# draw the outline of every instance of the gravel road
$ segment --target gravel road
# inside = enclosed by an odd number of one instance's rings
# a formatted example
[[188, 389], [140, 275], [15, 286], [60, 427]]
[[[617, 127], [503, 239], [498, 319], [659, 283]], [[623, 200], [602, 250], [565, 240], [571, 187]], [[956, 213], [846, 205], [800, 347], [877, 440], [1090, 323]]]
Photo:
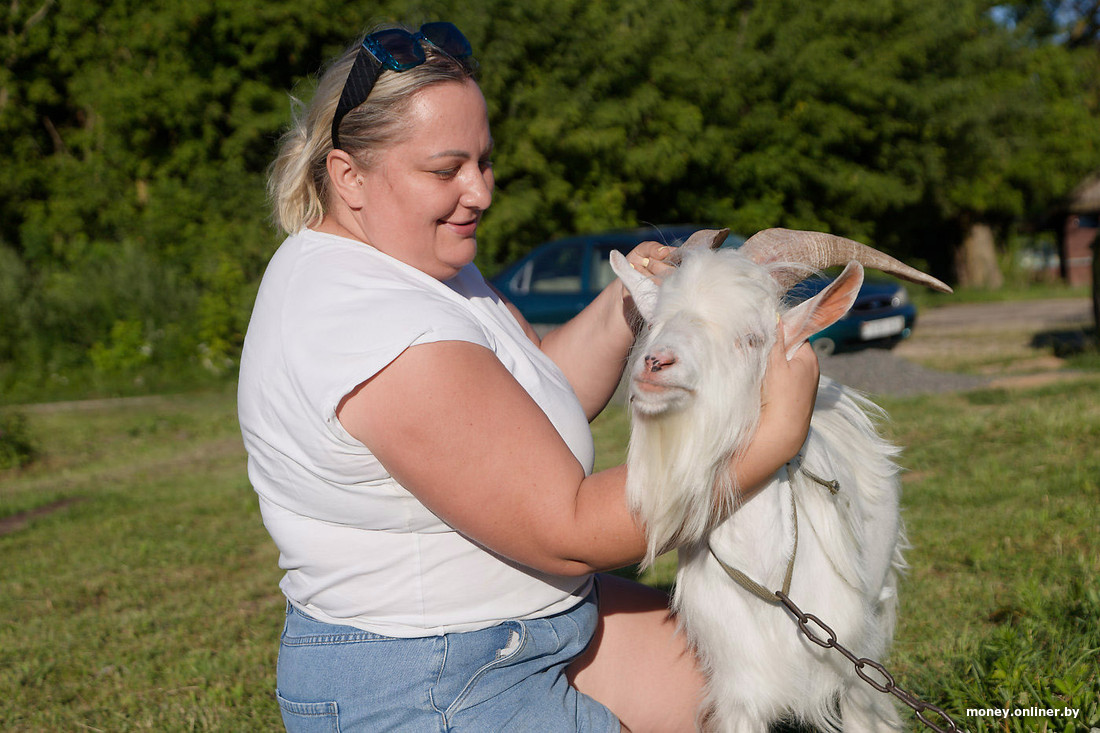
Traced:
[[873, 394], [905, 396], [976, 389], [988, 386], [992, 381], [993, 377], [959, 374], [931, 369], [912, 362], [891, 351], [872, 348], [854, 352], [835, 354], [821, 359], [821, 370], [822, 374], [861, 391]]
[[1001, 381], [998, 377], [961, 374], [931, 369], [910, 360], [907, 356], [919, 356], [924, 363], [935, 362], [936, 349], [953, 351], [966, 348], [968, 334], [980, 334], [986, 337], [995, 332], [1010, 334], [1029, 333], [1034, 336], [1066, 329], [1087, 329], [1092, 323], [1091, 301], [1085, 297], [1008, 303], [967, 304], [926, 309], [920, 314], [913, 338], [901, 344], [893, 351], [871, 348], [855, 352], [832, 355], [821, 360], [822, 373], [843, 383], [872, 394], [913, 395], [974, 389], [997, 384]]
[[[1093, 321], [1090, 298], [1032, 300], [1027, 302], [950, 305], [921, 311], [913, 337], [891, 350], [871, 348], [821, 358], [821, 374], [872, 395], [910, 396], [1032, 383], [1038, 378], [1056, 378], [1073, 372], [1051, 371], [1038, 377], [1033, 374], [1018, 376], [964, 374], [930, 368], [919, 363], [936, 363], [938, 355], [948, 354], [957, 355], [960, 350], [986, 348], [982, 341], [1020, 340], [1027, 342], [1044, 333], [1089, 329]], [[625, 379], [612, 399], [616, 402], [625, 402], [627, 394]], [[1042, 353], [1025, 343], [1023, 349]], [[544, 333], [550, 326], [535, 326]]]

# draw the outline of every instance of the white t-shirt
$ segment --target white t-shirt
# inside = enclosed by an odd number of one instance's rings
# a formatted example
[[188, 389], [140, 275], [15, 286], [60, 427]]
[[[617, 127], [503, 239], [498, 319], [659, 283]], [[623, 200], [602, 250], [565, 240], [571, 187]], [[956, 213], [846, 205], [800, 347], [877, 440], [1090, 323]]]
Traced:
[[281, 587], [291, 602], [319, 620], [353, 626], [388, 636], [414, 637], [485, 628], [504, 620], [547, 616], [572, 607], [589, 591], [591, 578], [554, 576], [519, 565], [476, 544], [440, 520], [391, 477], [370, 451], [345, 430], [334, 414], [341, 399], [412, 345], [449, 340], [467, 341], [489, 348], [542, 408], [588, 475], [595, 459], [591, 434], [583, 409], [561, 371], [531, 341], [472, 264], [444, 283], [361, 242], [306, 229], [286, 239], [272, 259], [262, 280], [243, 349], [238, 390], [239, 417], [247, 453], [249, 477], [259, 497], [263, 521], [280, 551]]

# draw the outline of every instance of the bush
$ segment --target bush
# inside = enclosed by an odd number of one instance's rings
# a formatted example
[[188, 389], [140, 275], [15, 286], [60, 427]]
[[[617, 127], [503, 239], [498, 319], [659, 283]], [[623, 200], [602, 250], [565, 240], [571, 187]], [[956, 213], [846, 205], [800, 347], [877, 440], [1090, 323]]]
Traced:
[[27, 418], [24, 414], [16, 412], [0, 413], [0, 470], [21, 467], [33, 461], [39, 452], [30, 437]]

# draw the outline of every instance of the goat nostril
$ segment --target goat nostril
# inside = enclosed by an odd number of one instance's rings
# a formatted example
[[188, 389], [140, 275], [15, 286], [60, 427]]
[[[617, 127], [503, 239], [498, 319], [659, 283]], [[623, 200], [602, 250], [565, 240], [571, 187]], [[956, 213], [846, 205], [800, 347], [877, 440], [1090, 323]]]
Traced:
[[645, 355], [644, 361], [650, 372], [657, 372], [669, 366], [673, 365], [676, 361], [675, 356], [667, 352], [663, 352], [656, 355]]

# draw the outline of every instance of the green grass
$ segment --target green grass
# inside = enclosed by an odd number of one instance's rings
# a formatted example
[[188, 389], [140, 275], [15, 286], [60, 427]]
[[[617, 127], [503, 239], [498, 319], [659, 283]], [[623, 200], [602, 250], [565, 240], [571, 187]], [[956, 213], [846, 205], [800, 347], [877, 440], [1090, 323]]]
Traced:
[[1009, 279], [1004, 286], [996, 290], [974, 287], [957, 287], [952, 294], [943, 294], [912, 285], [907, 287], [911, 297], [920, 309], [969, 303], [994, 303], [1066, 298], [1091, 298], [1091, 286], [1070, 286], [1061, 282], [1019, 282]]
[[0, 473], [0, 518], [70, 499], [62, 509], [35, 518], [0, 539], [0, 555], [6, 560], [0, 611], [0, 729], [36, 731], [97, 730], [274, 730], [280, 725], [271, 692], [282, 603], [278, 589], [277, 555], [261, 524], [256, 503], [245, 476], [243, 450], [235, 422], [232, 392], [227, 391], [120, 403], [96, 409], [27, 413], [43, 455], [24, 471]]
[[154, 363], [137, 366], [129, 370], [112, 373], [105, 373], [96, 369], [89, 363], [55, 370], [43, 365], [26, 365], [19, 369], [9, 362], [0, 362], [0, 407], [32, 403], [155, 395], [217, 388], [226, 384], [233, 376], [231, 366], [213, 372], [193, 360], [173, 363]]
[[[908, 554], [911, 570], [904, 586], [898, 636], [893, 656], [902, 677], [949, 709], [983, 708], [1086, 707], [1087, 722], [1049, 719], [1050, 731], [1085, 731], [1100, 724], [1100, 664], [1100, 542], [1097, 537], [1100, 515], [1100, 381], [1094, 378], [1025, 391], [994, 390], [888, 402], [897, 441], [908, 447], [902, 462], [910, 471], [904, 484], [905, 516], [913, 549]], [[966, 721], [973, 730], [1041, 730], [1043, 720], [1025, 717], [1000, 728], [991, 718]]]
[[[276, 553], [263, 528], [247, 477], [230, 388], [215, 391], [114, 402], [86, 408], [22, 409], [38, 455], [31, 465], [0, 472], [0, 523], [39, 509], [57, 506], [0, 536], [4, 571], [0, 597], [0, 731], [275, 730], [281, 725], [273, 694], [277, 638], [283, 618]], [[1086, 731], [1100, 724], [1100, 546], [1096, 532], [1100, 517], [1100, 380], [1090, 378], [1023, 392], [988, 391], [887, 401], [893, 436], [906, 446], [904, 504], [911, 544], [897, 637], [888, 665], [902, 686], [952, 711], [970, 731]], [[599, 468], [623, 461], [628, 430], [625, 412], [613, 407], [595, 422]], [[967, 719], [966, 707], [1083, 707], [1080, 718]], [[670, 582], [674, 561], [667, 557], [644, 580], [658, 585]]]

